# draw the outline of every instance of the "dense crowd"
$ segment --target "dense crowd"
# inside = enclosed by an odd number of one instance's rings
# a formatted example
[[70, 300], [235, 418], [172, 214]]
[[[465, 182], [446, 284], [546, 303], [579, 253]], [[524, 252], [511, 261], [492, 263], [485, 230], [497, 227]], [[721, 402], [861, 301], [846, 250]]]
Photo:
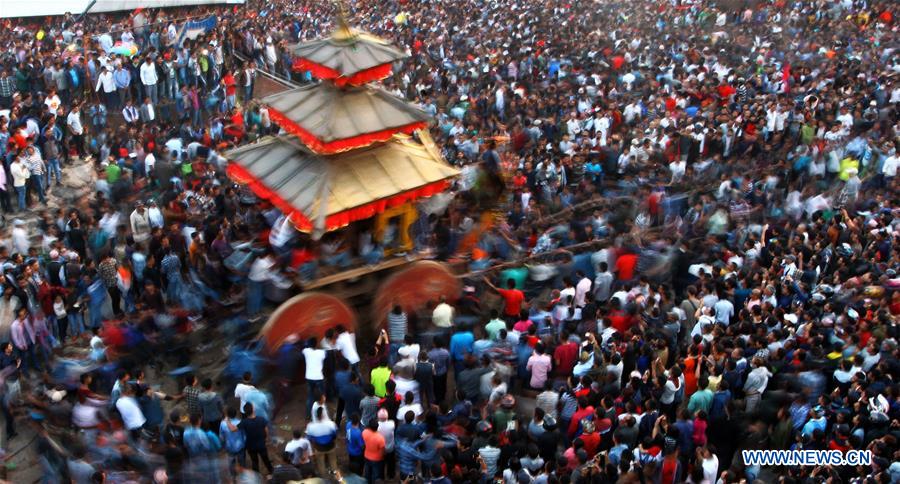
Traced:
[[[448, 294], [424, 308], [366, 316], [386, 329], [360, 353], [353, 328], [334, 327], [320, 340], [289, 339], [265, 366], [243, 351], [265, 309], [266, 288], [278, 274], [313, 279], [320, 268], [370, 262], [374, 246], [390, 244], [365, 232], [358, 245], [343, 231], [315, 241], [292, 230], [282, 215], [224, 177], [223, 150], [278, 131], [253, 95], [260, 69], [299, 83], [312, 82], [308, 74], [291, 72], [290, 43], [327, 35], [334, 26], [334, 7], [320, 2], [275, 0], [238, 6], [5, 20], [0, 58], [0, 209], [11, 214], [0, 252], [0, 333], [5, 452], [33, 445], [43, 482], [291, 481], [307, 477], [430, 482], [776, 482], [900, 482], [900, 397], [896, 317], [900, 312], [896, 209], [899, 83], [893, 3], [872, 1], [720, 2], [371, 2], [348, 6], [349, 22], [410, 50], [384, 85], [434, 114], [433, 133], [447, 160], [463, 169], [450, 202], [431, 204], [414, 227], [417, 252], [469, 265], [463, 294]], [[764, 467], [744, 465], [741, 450], [870, 450], [875, 459], [867, 466]], [[97, 176], [92, 196], [62, 201], [52, 193], [70, 168], [87, 161]], [[181, 35], [183, 19], [216, 15], [216, 25], [192, 38]], [[233, 353], [235, 367], [220, 375], [209, 366], [209, 348]], [[274, 424], [299, 399], [304, 407], [283, 426]], [[37, 435], [33, 444], [18, 438], [16, 428], [27, 423]]]

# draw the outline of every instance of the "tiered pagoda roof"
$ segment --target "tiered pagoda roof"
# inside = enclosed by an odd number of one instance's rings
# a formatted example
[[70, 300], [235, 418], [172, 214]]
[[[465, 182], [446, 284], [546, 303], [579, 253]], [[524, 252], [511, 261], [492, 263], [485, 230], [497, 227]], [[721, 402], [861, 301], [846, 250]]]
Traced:
[[386, 141], [395, 133], [411, 134], [414, 130], [426, 128], [429, 114], [400, 98], [380, 88], [371, 86], [338, 88], [326, 81], [282, 92], [264, 98], [260, 101], [268, 106], [271, 118], [286, 131], [296, 136], [312, 151], [322, 154], [331, 154], [367, 146], [373, 143]]
[[[294, 51], [298, 58], [294, 67], [311, 72], [323, 82], [289, 90], [262, 99], [272, 118], [288, 135], [266, 138], [256, 143], [229, 151], [226, 155], [229, 160], [228, 173], [235, 181], [248, 184], [257, 195], [269, 201], [290, 217], [297, 228], [317, 235], [378, 214], [389, 208], [439, 193], [449, 188], [449, 180], [460, 172], [445, 162], [427, 132], [428, 113], [377, 86], [367, 83], [390, 75], [392, 63], [407, 56], [382, 39], [348, 28], [341, 14], [339, 29], [329, 38], [299, 44]], [[419, 141], [409, 137], [415, 132]]]
[[295, 58], [293, 68], [298, 71], [310, 71], [317, 78], [334, 82], [337, 86], [348, 85], [360, 85], [390, 76], [392, 63], [408, 57], [406, 53], [397, 49], [384, 39], [341, 25], [331, 37], [300, 43], [291, 48]]
[[[355, 221], [371, 217], [387, 208], [444, 191], [449, 187], [449, 179], [457, 175], [458, 171], [444, 162], [437, 150], [416, 142], [408, 137], [399, 135], [391, 142], [352, 151], [326, 158], [307, 150], [291, 137], [273, 137], [227, 152], [227, 158], [240, 161], [229, 164], [228, 173], [236, 181], [250, 185], [254, 192], [291, 216], [292, 221], [298, 229], [308, 231], [319, 225], [327, 231], [337, 229]], [[419, 136], [428, 136], [424, 130]]]

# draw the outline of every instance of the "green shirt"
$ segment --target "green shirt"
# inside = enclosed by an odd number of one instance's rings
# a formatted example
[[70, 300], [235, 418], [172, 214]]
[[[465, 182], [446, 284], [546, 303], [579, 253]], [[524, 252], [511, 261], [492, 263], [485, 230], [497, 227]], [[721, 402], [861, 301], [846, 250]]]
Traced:
[[801, 140], [802, 144], [808, 145], [812, 143], [812, 142], [815, 137], [815, 126], [808, 124], [801, 126]]
[[708, 414], [713, 400], [714, 395], [713, 392], [708, 389], [702, 389], [694, 393], [691, 397], [688, 404], [688, 410], [691, 416], [695, 415], [697, 411], [702, 410]]
[[373, 386], [375, 391], [375, 395], [382, 398], [386, 395], [386, 383], [389, 379], [391, 375], [391, 371], [389, 367], [385, 366], [380, 366], [371, 370], [370, 378], [370, 382]]
[[488, 334], [490, 339], [496, 341], [498, 338], [499, 333], [501, 329], [507, 329], [506, 324], [503, 320], [497, 319], [493, 319], [486, 325], [485, 329]]
[[106, 167], [107, 183], [113, 184], [117, 182], [121, 177], [121, 168], [115, 163], [111, 163]]
[[508, 423], [516, 418], [513, 412], [506, 410], [500, 409], [495, 411], [493, 415], [493, 422], [496, 429], [501, 432], [507, 430]]

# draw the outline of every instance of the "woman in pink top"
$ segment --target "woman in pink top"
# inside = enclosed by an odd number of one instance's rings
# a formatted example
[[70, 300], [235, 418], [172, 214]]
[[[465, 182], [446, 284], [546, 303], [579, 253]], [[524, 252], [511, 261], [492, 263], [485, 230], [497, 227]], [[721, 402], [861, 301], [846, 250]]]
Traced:
[[706, 445], [707, 441], [706, 431], [707, 427], [707, 413], [703, 410], [699, 410], [693, 423], [693, 430], [692, 439], [694, 444], [699, 447]]
[[543, 389], [552, 366], [552, 361], [550, 356], [545, 353], [543, 343], [538, 343], [535, 347], [534, 352], [528, 359], [526, 368], [531, 371], [531, 375], [530, 386], [535, 389]]
[[520, 320], [515, 323], [513, 327], [513, 330], [521, 334], [527, 333], [530, 327], [535, 324], [529, 319], [527, 311], [523, 310], [521, 313]]

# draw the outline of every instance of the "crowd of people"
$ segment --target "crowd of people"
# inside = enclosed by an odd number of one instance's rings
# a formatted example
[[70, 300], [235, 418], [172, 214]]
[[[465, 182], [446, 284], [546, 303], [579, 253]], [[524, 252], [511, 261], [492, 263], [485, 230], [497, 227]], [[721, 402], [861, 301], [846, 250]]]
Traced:
[[[209, 347], [230, 351], [246, 340], [265, 311], [265, 286], [276, 273], [315, 277], [316, 268], [365, 261], [372, 245], [389, 244], [366, 231], [358, 246], [342, 231], [317, 241], [291, 230], [283, 215], [225, 177], [223, 150], [279, 131], [253, 95], [260, 70], [304, 84], [310, 74], [291, 71], [290, 43], [325, 36], [335, 27], [335, 6], [307, 0], [278, 0], [227, 6], [4, 20], [0, 61], [0, 208], [11, 215], [0, 252], [3, 295], [0, 299], [0, 371], [6, 452], [33, 445], [43, 482], [291, 481], [313, 476], [334, 480], [538, 483], [565, 482], [899, 482], [900, 395], [896, 317], [900, 312], [896, 209], [900, 90], [894, 4], [880, 1], [710, 2], [371, 1], [347, 6], [348, 22], [410, 51], [384, 85], [435, 115], [432, 131], [447, 160], [463, 169], [449, 201], [414, 223], [416, 251], [469, 266], [463, 294], [449, 294], [425, 308], [396, 308], [366, 319], [386, 329], [359, 351], [353, 328], [331, 328], [322, 340], [290, 338], [265, 365], [222, 378], [209, 364]], [[760, 467], [742, 461], [742, 449], [871, 450], [870, 466]], [[44, 208], [68, 168], [89, 162], [97, 176], [92, 196]], [[184, 19], [212, 16], [217, 22], [193, 38], [181, 34]], [[16, 437], [24, 424], [37, 434], [33, 444]], [[300, 400], [301, 416], [288, 412]]]

